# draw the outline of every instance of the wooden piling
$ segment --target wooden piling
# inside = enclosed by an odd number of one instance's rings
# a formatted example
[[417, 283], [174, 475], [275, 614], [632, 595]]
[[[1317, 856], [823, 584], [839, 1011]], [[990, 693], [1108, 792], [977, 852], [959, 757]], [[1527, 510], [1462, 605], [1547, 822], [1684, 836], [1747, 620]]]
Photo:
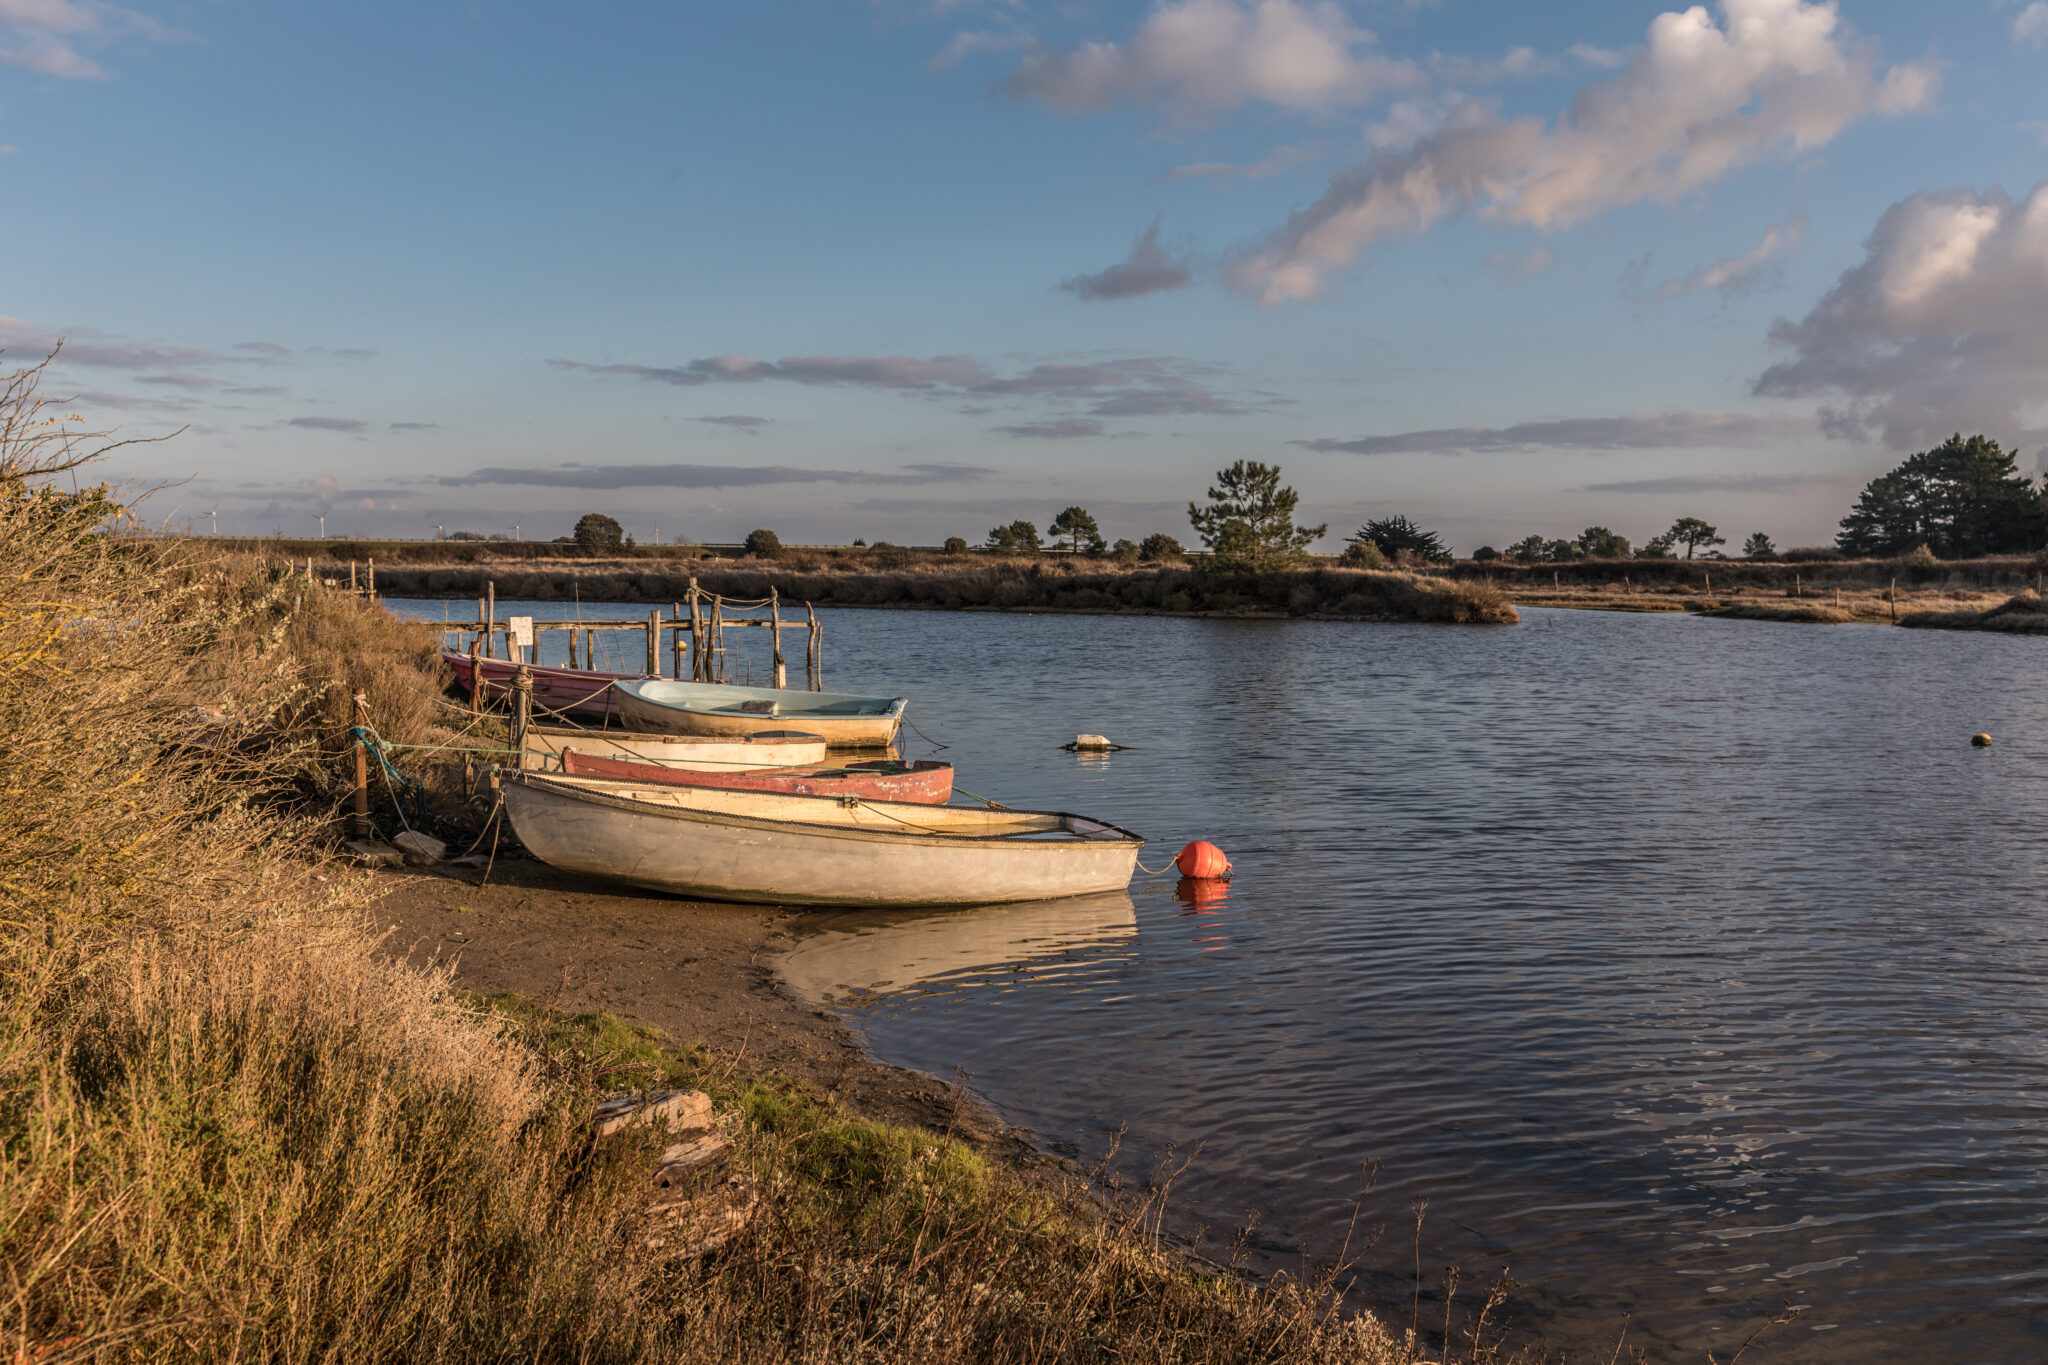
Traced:
[[722, 596], [713, 594], [709, 625], [711, 634], [710, 649], [710, 663], [715, 676], [706, 680], [724, 682], [725, 665], [722, 635], [723, 619]]
[[495, 635], [496, 631], [495, 608], [495, 584], [493, 580], [487, 582], [486, 614], [484, 618], [486, 637], [486, 657], [495, 657]]
[[373, 838], [374, 830], [369, 817], [367, 755], [366, 741], [360, 732], [367, 729], [366, 695], [362, 690], [355, 690], [352, 697], [354, 722], [359, 731], [354, 747], [355, 786], [353, 800], [352, 835], [358, 839]]
[[369, 595], [374, 597], [376, 592], [375, 584], [374, 557], [367, 560], [367, 572], [366, 587]]
[[515, 752], [515, 767], [524, 771], [528, 767], [525, 743], [530, 726], [532, 698], [532, 675], [529, 667], [523, 664], [514, 671], [512, 732], [510, 746]]
[[1890, 606], [1890, 618], [1895, 624], [1898, 618], [1896, 592], [1896, 577], [1890, 579], [1890, 586], [1888, 594]]
[[807, 671], [810, 691], [822, 691], [821, 656], [819, 645], [819, 626], [814, 606], [807, 601], [806, 605], [809, 621], [809, 628], [807, 638]]
[[469, 646], [471, 715], [474, 717], [480, 713], [483, 682], [483, 677], [480, 667], [479, 652], [481, 635], [473, 635]]
[[697, 580], [694, 576], [690, 579], [687, 598], [690, 610], [692, 681], [707, 681], [705, 650], [700, 610], [700, 592]]
[[671, 675], [677, 680], [682, 680], [685, 652], [681, 607], [680, 603], [672, 603], [671, 630], [672, 662], [671, 667]]
[[656, 678], [660, 677], [660, 661], [659, 642], [660, 620], [659, 610], [656, 608], [649, 611], [646, 628], [646, 676]]
[[773, 671], [773, 688], [784, 689], [787, 685], [786, 668], [780, 640], [779, 591], [771, 586], [770, 606], [771, 610], [771, 631], [773, 639], [772, 661]]
[[358, 586], [357, 579], [357, 569], [356, 562], [351, 558], [350, 565], [350, 572], [349, 587], [352, 592], [356, 590]]

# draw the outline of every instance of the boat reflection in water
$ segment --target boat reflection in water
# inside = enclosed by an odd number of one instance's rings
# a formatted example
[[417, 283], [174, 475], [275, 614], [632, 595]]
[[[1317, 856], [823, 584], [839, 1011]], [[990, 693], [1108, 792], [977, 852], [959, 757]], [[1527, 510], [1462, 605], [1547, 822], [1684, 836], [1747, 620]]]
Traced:
[[1137, 921], [1133, 901], [1125, 891], [1047, 901], [938, 911], [849, 911], [810, 918], [811, 931], [777, 963], [780, 976], [799, 995], [816, 1003], [860, 1007], [906, 997], [948, 997], [971, 991], [1009, 992], [1028, 987], [1055, 985], [1069, 990], [1090, 990], [1114, 982], [1118, 965], [1136, 956]]

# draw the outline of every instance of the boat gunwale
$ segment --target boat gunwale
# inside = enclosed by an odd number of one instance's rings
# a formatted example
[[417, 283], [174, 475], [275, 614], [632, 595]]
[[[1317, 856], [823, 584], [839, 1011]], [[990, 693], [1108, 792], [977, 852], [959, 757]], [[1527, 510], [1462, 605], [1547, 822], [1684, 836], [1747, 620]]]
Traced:
[[[1033, 840], [1014, 834], [982, 835], [948, 835], [920, 828], [905, 819], [903, 831], [828, 824], [696, 809], [637, 799], [580, 785], [584, 783], [606, 783], [625, 788], [650, 785], [626, 780], [578, 777], [573, 786], [551, 775], [500, 769], [501, 777], [513, 783], [633, 814], [772, 830], [792, 829], [833, 836], [900, 843], [905, 839], [940, 848], [982, 844], [1051, 849], [1082, 847], [1144, 847], [1145, 837], [1106, 821], [1067, 812], [1003, 809], [1004, 814], [1046, 816], [1067, 822], [1061, 830], [1028, 833], [1067, 833], [1067, 840]], [[906, 806], [921, 812], [950, 808], [945, 806], [917, 806], [913, 803], [877, 801], [859, 797], [774, 794], [778, 800], [830, 802], [835, 805]], [[1082, 821], [1118, 836], [1102, 840], [1073, 830], [1073, 821]]]
[[729, 745], [733, 744], [788, 745], [823, 743], [829, 748], [829, 737], [806, 731], [763, 731], [729, 736], [604, 729], [563, 725], [536, 724], [528, 725], [527, 736], [544, 736], [550, 738], [584, 738], [613, 741], [648, 741], [671, 744]]
[[761, 688], [741, 685], [699, 682], [641, 675], [616, 680], [636, 684], [668, 684], [699, 688], [718, 688], [754, 701], [792, 696], [820, 701], [827, 698], [864, 703], [881, 703], [881, 709], [840, 713], [801, 711], [763, 713], [736, 711], [727, 706], [715, 707], [694, 701], [665, 699], [648, 695], [642, 687], [616, 689], [644, 705], [719, 718], [751, 718], [824, 721], [861, 721], [899, 718], [907, 708], [908, 699], [900, 696], [885, 698], [869, 694], [843, 694], [792, 689]]

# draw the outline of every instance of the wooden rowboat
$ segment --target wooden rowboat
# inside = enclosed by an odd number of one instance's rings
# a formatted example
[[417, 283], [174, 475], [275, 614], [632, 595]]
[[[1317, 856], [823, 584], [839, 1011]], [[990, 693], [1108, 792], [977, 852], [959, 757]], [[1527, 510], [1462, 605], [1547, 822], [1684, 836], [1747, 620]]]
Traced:
[[622, 721], [633, 730], [730, 737], [771, 729], [796, 727], [823, 735], [833, 748], [884, 747], [894, 742], [907, 701], [864, 696], [658, 679], [618, 680], [612, 690]]
[[560, 770], [564, 750], [573, 748], [580, 757], [637, 760], [657, 768], [712, 772], [823, 765], [828, 747], [821, 736], [793, 730], [775, 731], [725, 739], [671, 735], [653, 735], [620, 730], [599, 730], [574, 727], [530, 726], [523, 749], [530, 759], [522, 766], [535, 770]]
[[501, 774], [506, 813], [525, 848], [552, 866], [695, 898], [762, 903], [898, 906], [1010, 903], [1100, 893], [1128, 886], [1143, 839], [1113, 825], [1075, 815], [799, 796], [507, 772]]
[[[603, 672], [528, 664], [532, 679], [532, 698], [536, 707], [564, 714], [616, 720], [618, 715], [611, 685], [617, 680], [642, 678], [641, 674]], [[514, 672], [521, 665], [505, 659], [479, 658], [474, 671], [482, 675], [483, 699], [505, 698], [511, 695]], [[466, 692], [475, 691], [469, 655], [443, 648], [442, 656], [454, 673], [456, 684]]]
[[837, 767], [791, 767], [744, 771], [709, 771], [665, 768], [642, 761], [589, 755], [574, 747], [563, 750], [561, 770], [565, 775], [800, 795], [846, 797], [943, 806], [952, 795], [953, 764], [926, 760], [907, 764], [891, 760], [864, 761]]

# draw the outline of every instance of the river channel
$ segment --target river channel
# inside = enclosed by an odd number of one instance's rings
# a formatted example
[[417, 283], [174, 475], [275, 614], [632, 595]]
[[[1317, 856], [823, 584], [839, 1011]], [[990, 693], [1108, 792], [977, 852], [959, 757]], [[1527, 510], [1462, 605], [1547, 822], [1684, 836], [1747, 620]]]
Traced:
[[[1168, 1146], [1195, 1157], [1173, 1194], [1181, 1226], [1230, 1230], [1258, 1211], [1252, 1246], [1272, 1269], [1338, 1252], [1373, 1162], [1359, 1226], [1385, 1228], [1362, 1287], [1406, 1327], [1419, 1200], [1424, 1321], [1439, 1315], [1442, 1268], [1459, 1265], [1467, 1303], [1504, 1269], [1517, 1281], [1510, 1322], [1580, 1358], [1606, 1359], [1621, 1329], [1655, 1361], [1722, 1358], [1786, 1302], [1801, 1310], [1744, 1358], [1783, 1361], [2039, 1361], [2048, 1341], [2048, 639], [1526, 609], [1519, 627], [1458, 628], [1315, 622], [837, 610], [823, 613], [827, 686], [910, 697], [908, 754], [953, 760], [960, 787], [1016, 806], [1076, 810], [1146, 833], [1155, 867], [1189, 838], [1212, 838], [1237, 866], [1225, 895], [1194, 896], [1169, 877], [1139, 877], [1129, 899], [931, 914], [814, 914], [785, 968], [790, 982], [841, 1010], [881, 1059], [969, 1080], [1008, 1120], [1086, 1162], [1121, 1136], [1124, 1170], [1141, 1176]], [[1101, 731], [1128, 748], [1093, 758], [1060, 749], [1078, 731]], [[630, 618], [647, 609], [584, 604], [585, 615]], [[431, 620], [442, 603], [392, 603]]]

